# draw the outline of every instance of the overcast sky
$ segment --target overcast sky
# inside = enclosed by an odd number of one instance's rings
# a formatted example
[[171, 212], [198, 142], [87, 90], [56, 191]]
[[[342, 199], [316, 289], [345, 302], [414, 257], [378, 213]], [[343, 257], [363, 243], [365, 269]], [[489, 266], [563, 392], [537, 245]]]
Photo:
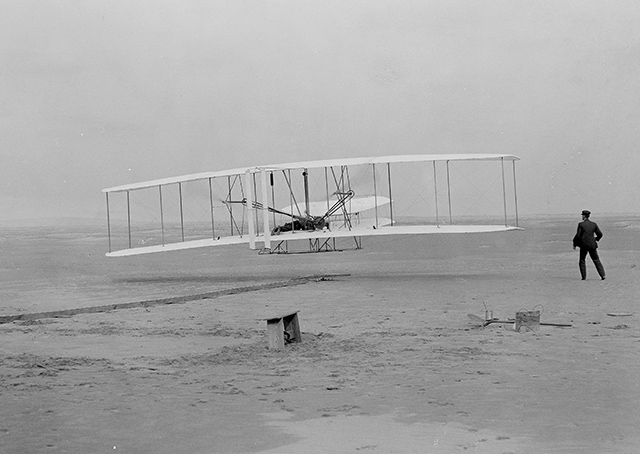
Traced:
[[511, 153], [523, 158], [518, 164], [518, 195], [521, 215], [579, 213], [584, 207], [598, 213], [640, 213], [640, 1], [499, 0], [239, 1], [192, 0], [0, 1], [0, 219], [59, 216], [105, 217], [103, 188], [143, 180], [213, 170], [310, 159], [428, 153]]

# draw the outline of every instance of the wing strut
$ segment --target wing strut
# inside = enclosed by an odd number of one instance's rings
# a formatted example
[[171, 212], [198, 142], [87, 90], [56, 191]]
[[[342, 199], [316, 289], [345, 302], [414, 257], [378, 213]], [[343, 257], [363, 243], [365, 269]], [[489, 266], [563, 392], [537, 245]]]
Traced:
[[[248, 189], [249, 191], [253, 190], [253, 200], [258, 200], [258, 189], [257, 182], [256, 177], [257, 179], [256, 173], [251, 172], [251, 176], [252, 184]], [[259, 213], [255, 210], [254, 212], [255, 220], [254, 224], [256, 236], [260, 235]]]
[[[234, 232], [234, 225], [235, 223], [233, 215], [233, 210], [231, 206], [227, 205], [230, 217], [230, 228], [231, 236], [233, 236]], [[227, 176], [228, 195], [227, 200], [231, 200], [232, 189], [231, 176]], [[234, 181], [234, 186], [235, 184], [235, 179]]]
[[376, 174], [375, 163], [372, 164], [373, 178], [374, 195], [375, 215], [375, 227], [378, 228], [379, 226], [378, 218], [377, 187]]
[[181, 234], [182, 240], [184, 243], [185, 238], [184, 233], [184, 225], [183, 204], [182, 185], [179, 181], [178, 185], [179, 189], [179, 198], [180, 214], [181, 230]]
[[208, 178], [209, 193], [210, 201], [210, 211], [211, 219], [212, 235], [212, 239], [215, 240], [216, 238], [215, 233], [214, 212], [213, 192], [212, 185], [212, 178]]
[[503, 198], [504, 216], [505, 226], [508, 226], [507, 211], [506, 189], [505, 181], [504, 164], [504, 158], [500, 158], [502, 177]]
[[[274, 177], [273, 172], [270, 172], [270, 176], [271, 196], [271, 202], [272, 206], [276, 206], [275, 199], [274, 179]], [[274, 212], [273, 214], [273, 222], [274, 226], [276, 222], [276, 217]]]
[[450, 162], [448, 159], [446, 162], [447, 184], [448, 201], [449, 217], [449, 225], [452, 225], [452, 212], [451, 197], [450, 176], [450, 168], [449, 164]]
[[128, 244], [130, 250], [132, 245], [131, 234], [131, 221], [130, 200], [130, 191], [126, 191], [127, 197], [127, 213], [128, 233]]
[[393, 204], [392, 191], [391, 178], [391, 174], [390, 163], [387, 163], [388, 185], [389, 200], [390, 210], [390, 216], [391, 226], [395, 225], [394, 224], [393, 213]]
[[518, 219], [518, 201], [517, 197], [516, 178], [516, 166], [515, 161], [516, 160], [512, 161], [513, 172], [514, 186], [514, 192], [515, 212], [515, 224], [517, 228], [519, 226]]
[[164, 222], [163, 202], [162, 189], [162, 185], [158, 185], [159, 191], [159, 198], [160, 210], [161, 230], [162, 244], [164, 247], [165, 243]]
[[109, 201], [109, 192], [105, 193], [106, 197], [107, 218], [108, 236], [108, 247], [109, 253], [112, 253], [111, 232], [110, 214]]
[[440, 228], [439, 227], [439, 219], [438, 204], [437, 183], [436, 163], [437, 162], [433, 161], [433, 166], [434, 186], [435, 207], [436, 221], [436, 227]]

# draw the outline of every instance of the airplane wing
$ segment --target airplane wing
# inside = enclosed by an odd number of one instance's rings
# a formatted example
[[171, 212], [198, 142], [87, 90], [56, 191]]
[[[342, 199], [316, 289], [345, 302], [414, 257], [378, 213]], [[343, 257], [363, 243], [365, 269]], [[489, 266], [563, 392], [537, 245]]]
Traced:
[[359, 248], [358, 238], [367, 236], [448, 233], [502, 232], [520, 229], [518, 222], [515, 163], [519, 158], [513, 155], [497, 154], [424, 154], [338, 159], [298, 162], [199, 173], [111, 187], [103, 190], [106, 196], [109, 249], [107, 256], [114, 257], [205, 247], [244, 244], [267, 251], [277, 250], [284, 241], [308, 240], [313, 252], [329, 238], [354, 238]]

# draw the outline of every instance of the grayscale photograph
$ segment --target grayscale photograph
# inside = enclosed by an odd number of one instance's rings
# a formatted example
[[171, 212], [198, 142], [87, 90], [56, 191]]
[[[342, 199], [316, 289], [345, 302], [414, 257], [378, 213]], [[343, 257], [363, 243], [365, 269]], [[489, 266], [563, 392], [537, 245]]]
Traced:
[[635, 454], [640, 446], [640, 16], [638, 1], [534, 0], [209, 0], [6, 0], [0, 4], [0, 452], [10, 454], [368, 454]]

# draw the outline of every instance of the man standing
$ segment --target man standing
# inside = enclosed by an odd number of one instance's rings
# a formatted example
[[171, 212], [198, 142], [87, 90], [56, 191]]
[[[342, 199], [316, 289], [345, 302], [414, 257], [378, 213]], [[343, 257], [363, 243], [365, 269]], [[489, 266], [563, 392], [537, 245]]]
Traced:
[[582, 221], [578, 225], [577, 232], [573, 239], [573, 249], [580, 248], [579, 265], [580, 272], [583, 280], [585, 280], [587, 275], [586, 268], [586, 255], [589, 254], [602, 280], [605, 280], [605, 272], [597, 252], [598, 242], [603, 235], [597, 224], [589, 219], [591, 213], [587, 210], [582, 210]]

